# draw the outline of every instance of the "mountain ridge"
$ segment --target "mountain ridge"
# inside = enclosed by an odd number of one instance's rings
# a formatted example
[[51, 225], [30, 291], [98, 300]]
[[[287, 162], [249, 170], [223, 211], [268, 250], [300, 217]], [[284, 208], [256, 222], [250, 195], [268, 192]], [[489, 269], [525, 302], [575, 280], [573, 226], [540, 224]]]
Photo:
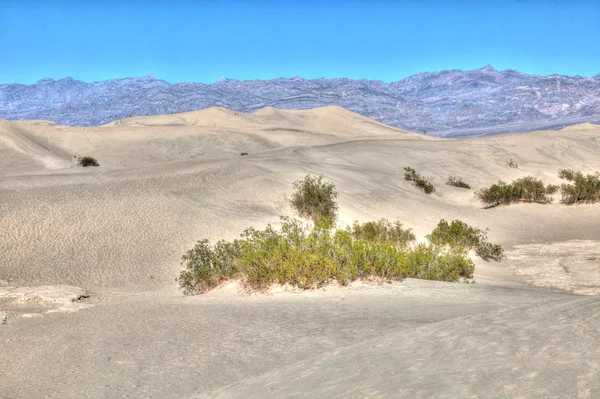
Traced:
[[213, 107], [224, 107], [240, 112], [250, 113], [266, 106], [282, 109], [306, 109], [336, 105], [394, 127], [420, 132], [438, 133], [463, 131], [487, 135], [494, 127], [505, 126], [504, 132], [533, 130], [548, 125], [563, 127], [570, 120], [599, 123], [600, 119], [600, 74], [590, 77], [555, 75], [544, 76], [532, 75], [509, 69], [499, 71], [489, 64], [481, 68], [469, 71], [451, 70], [419, 73], [394, 82], [367, 79], [331, 78], [307, 79], [298, 77], [263, 80], [240, 80], [224, 77], [213, 83], [170, 83], [150, 75], [93, 82], [88, 83], [68, 77], [57, 80], [50, 78], [42, 79], [31, 85], [15, 84], [0, 84], [0, 118], [12, 120], [41, 119], [72, 126], [94, 126], [133, 116], [145, 116], [186, 112]]

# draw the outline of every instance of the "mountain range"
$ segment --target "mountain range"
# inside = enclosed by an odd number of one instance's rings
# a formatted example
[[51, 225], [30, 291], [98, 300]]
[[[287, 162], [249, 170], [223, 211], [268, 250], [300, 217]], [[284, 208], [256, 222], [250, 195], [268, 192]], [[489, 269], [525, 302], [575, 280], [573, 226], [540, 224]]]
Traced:
[[384, 82], [376, 80], [337, 78], [306, 79], [298, 77], [266, 80], [240, 80], [223, 78], [213, 84], [193, 83], [172, 84], [151, 75], [133, 78], [124, 78], [88, 83], [67, 77], [59, 80], [43, 79], [31, 85], [17, 84], [0, 84], [0, 118], [13, 120], [30, 119], [42, 119], [73, 126], [91, 126], [103, 124], [126, 117], [177, 113], [219, 106], [246, 113], [268, 106], [283, 109], [306, 109], [330, 105], [337, 105], [386, 124], [414, 131], [446, 136], [484, 135], [564, 126], [576, 122], [600, 122], [600, 74], [593, 77], [552, 75], [540, 76], [522, 73], [514, 70], [498, 70], [489, 65], [471, 71], [451, 70], [420, 73], [395, 82]]

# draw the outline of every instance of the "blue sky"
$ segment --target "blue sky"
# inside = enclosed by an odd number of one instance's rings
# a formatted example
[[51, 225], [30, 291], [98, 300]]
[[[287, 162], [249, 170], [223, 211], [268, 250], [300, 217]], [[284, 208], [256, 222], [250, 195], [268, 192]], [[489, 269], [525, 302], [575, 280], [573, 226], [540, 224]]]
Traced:
[[146, 0], [95, 1], [89, 0], [0, 0], [0, 83], [32, 83], [44, 77], [59, 79], [68, 76], [87, 81], [152, 74], [169, 82], [214, 82], [223, 76], [241, 79], [262, 79], [299, 76], [307, 78], [332, 77], [364, 78], [394, 81], [419, 72], [447, 69], [476, 69], [489, 63], [498, 69], [508, 68], [543, 75], [558, 74], [590, 76], [600, 73], [600, 0], [580, 1], [441, 0], [401, 1], [354, 0], [254, 1], [176, 1]]

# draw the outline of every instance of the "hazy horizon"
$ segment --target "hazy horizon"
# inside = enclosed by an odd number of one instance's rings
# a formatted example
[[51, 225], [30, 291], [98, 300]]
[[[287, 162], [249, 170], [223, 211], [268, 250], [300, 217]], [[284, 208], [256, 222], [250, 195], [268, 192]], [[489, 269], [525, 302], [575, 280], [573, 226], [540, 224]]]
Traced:
[[465, 72], [475, 71], [490, 66], [499, 72], [509, 70], [513, 70], [525, 74], [545, 77], [556, 76], [567, 76], [588, 78], [592, 78], [600, 74], [600, 69], [599, 73], [588, 76], [578, 75], [567, 75], [555, 73], [544, 75], [529, 74], [525, 72], [511, 68], [499, 69], [490, 64], [478, 68], [466, 70], [464, 69], [446, 69], [440, 70], [422, 71], [412, 75], [405, 76], [393, 81], [387, 81], [375, 78], [349, 78], [345, 76], [320, 77], [308, 78], [301, 76], [281, 76], [264, 79], [239, 79], [234, 76], [223, 76], [212, 82], [188, 81], [176, 82], [165, 79], [153, 73], [149, 73], [144, 75], [130, 76], [122, 76], [100, 80], [92, 80], [88, 81], [68, 76], [55, 77], [49, 76], [41, 78], [36, 81], [31, 83], [11, 82], [0, 82], [0, 84], [22, 84], [29, 85], [36, 84], [42, 81], [47, 80], [58, 81], [66, 79], [72, 79], [86, 83], [91, 83], [100, 82], [108, 80], [145, 78], [146, 77], [164, 81], [170, 84], [183, 84], [190, 83], [194, 84], [198, 83], [203, 84], [214, 84], [224, 79], [228, 79], [242, 82], [245, 81], [262, 80], [293, 79], [315, 80], [324, 79], [343, 79], [377, 81], [388, 83], [399, 81], [410, 77], [420, 73], [431, 73], [454, 70]]

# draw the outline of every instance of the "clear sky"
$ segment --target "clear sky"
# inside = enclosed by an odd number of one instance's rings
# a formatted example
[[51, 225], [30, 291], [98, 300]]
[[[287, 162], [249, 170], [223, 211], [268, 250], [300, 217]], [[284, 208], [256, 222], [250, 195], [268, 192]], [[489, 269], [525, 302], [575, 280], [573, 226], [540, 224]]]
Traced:
[[394, 81], [419, 72], [452, 69], [471, 70], [491, 63], [497, 70], [508, 68], [543, 75], [558, 74], [590, 76], [600, 73], [600, 0], [519, 0], [414, 0], [374, 0], [220, 1], [104, 0], [0, 0], [0, 83], [32, 83], [44, 77], [58, 79], [68, 76], [88, 82], [113, 78], [151, 74], [170, 82], [214, 82], [223, 76], [240, 79], [262, 79], [299, 76], [307, 78], [332, 77], [364, 78]]

